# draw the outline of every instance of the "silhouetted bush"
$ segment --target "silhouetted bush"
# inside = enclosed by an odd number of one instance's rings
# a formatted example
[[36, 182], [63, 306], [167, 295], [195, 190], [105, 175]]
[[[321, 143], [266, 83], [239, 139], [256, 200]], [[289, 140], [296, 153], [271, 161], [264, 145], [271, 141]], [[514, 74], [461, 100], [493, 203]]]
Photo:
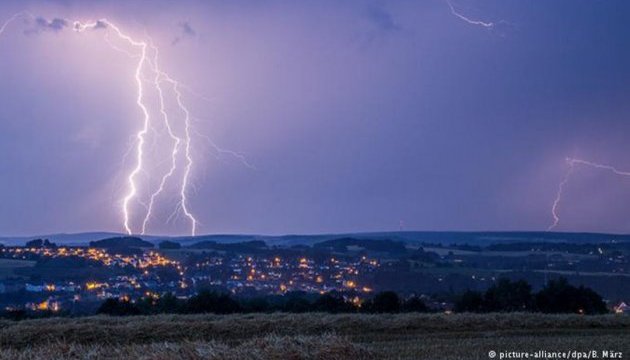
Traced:
[[303, 313], [312, 311], [314, 305], [306, 299], [302, 297], [292, 297], [287, 300], [282, 308], [282, 310], [286, 312], [297, 313]]
[[356, 308], [350, 303], [346, 302], [342, 296], [335, 294], [329, 293], [321, 296], [313, 303], [312, 310], [317, 311], [333, 313], [352, 312], [356, 311]]
[[562, 278], [560, 279], [551, 281], [536, 295], [535, 300], [536, 306], [539, 311], [546, 313], [573, 313], [596, 314], [605, 313], [608, 311], [605, 304], [600, 296], [590, 288], [586, 288], [582, 286], [578, 287], [570, 285], [566, 279]]
[[386, 291], [377, 294], [375, 297], [369, 300], [364, 303], [362, 309], [367, 312], [376, 313], [395, 313], [400, 312], [401, 307], [400, 300], [398, 296], [395, 292], [390, 291]]
[[242, 311], [250, 313], [264, 313], [272, 311], [272, 307], [266, 299], [258, 297], [256, 298], [242, 300], [241, 303]]
[[168, 293], [158, 299], [155, 303], [155, 308], [158, 313], [173, 313], [180, 312], [182, 307], [182, 302], [178, 299], [172, 294]]
[[111, 298], [104, 301], [99, 308], [97, 312], [99, 314], [103, 314], [119, 316], [139, 315], [141, 313], [139, 308], [134, 304], [129, 301], [125, 300], [119, 300]]
[[454, 305], [454, 310], [457, 312], [482, 312], [484, 304], [483, 294], [481, 292], [468, 290], [458, 297]]
[[186, 302], [185, 308], [185, 312], [190, 313], [207, 313], [226, 314], [238, 312], [242, 310], [240, 304], [233, 299], [227, 294], [220, 294], [204, 290], [193, 296]]
[[507, 279], [500, 279], [497, 283], [491, 286], [486, 292], [484, 298], [484, 303], [483, 307], [485, 311], [492, 312], [498, 312], [530, 311], [532, 309], [533, 299], [530, 285], [525, 280], [514, 281], [514, 282]]
[[28, 248], [43, 248], [41, 247], [48, 248], [54, 248], [58, 246], [56, 244], [51, 242], [47, 239], [43, 240], [41, 239], [35, 239], [30, 241], [26, 242], [25, 247]]
[[428, 312], [429, 310], [428, 306], [425, 304], [423, 300], [415, 296], [410, 298], [403, 302], [401, 309], [402, 312]]

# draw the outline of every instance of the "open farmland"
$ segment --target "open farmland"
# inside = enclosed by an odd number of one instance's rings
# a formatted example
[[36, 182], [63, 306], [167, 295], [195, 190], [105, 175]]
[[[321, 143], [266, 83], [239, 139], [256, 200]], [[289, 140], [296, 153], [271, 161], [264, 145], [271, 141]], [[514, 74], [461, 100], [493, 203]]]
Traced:
[[296, 314], [253, 314], [249, 315], [169, 315], [117, 318], [110, 317], [60, 318], [33, 320], [18, 322], [0, 321], [0, 358], [46, 359], [50, 358], [69, 359], [139, 358], [146, 359], [182, 358], [187, 359], [358, 359], [363, 358], [432, 359], [488, 359], [488, 351], [569, 351], [612, 350], [630, 354], [630, 317], [609, 315], [599, 316], [518, 314], [455, 315], [437, 314], [366, 315]]

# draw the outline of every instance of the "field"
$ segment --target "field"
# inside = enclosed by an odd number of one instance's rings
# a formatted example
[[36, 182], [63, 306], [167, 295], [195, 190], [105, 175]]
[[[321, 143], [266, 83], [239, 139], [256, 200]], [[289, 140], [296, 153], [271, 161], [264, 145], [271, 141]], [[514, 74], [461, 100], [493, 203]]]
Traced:
[[170, 315], [120, 318], [102, 317], [41, 319], [18, 322], [0, 321], [0, 359], [107, 359], [116, 358], [139, 359], [356, 359], [488, 359], [488, 351], [580, 351], [601, 350], [622, 351], [626, 358], [630, 352], [630, 317], [609, 315], [604, 316], [550, 315], [520, 314], [457, 315], [435, 314], [362, 315], [295, 314], [253, 314], [249, 315]]
[[23, 260], [11, 259], [0, 259], [0, 280], [9, 277], [15, 277], [16, 275], [14, 272], [15, 269], [25, 268], [29, 268], [34, 266], [36, 262], [34, 261]]

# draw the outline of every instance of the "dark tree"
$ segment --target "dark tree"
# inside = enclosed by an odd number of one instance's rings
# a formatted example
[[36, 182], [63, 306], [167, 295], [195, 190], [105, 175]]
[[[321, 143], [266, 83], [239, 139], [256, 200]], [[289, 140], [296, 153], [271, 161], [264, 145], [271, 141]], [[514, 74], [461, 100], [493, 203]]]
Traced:
[[176, 296], [171, 293], [167, 293], [161, 297], [155, 302], [155, 306], [156, 312], [161, 313], [175, 313], [180, 311], [182, 306], [181, 302]]
[[227, 314], [241, 311], [241, 305], [233, 299], [227, 294], [221, 294], [204, 290], [191, 297], [186, 304], [186, 312], [191, 313], [208, 313]]
[[109, 315], [120, 316], [139, 315], [140, 311], [138, 307], [134, 304], [128, 301], [124, 300], [120, 300], [109, 298], [102, 303], [97, 312], [99, 314], [104, 314]]
[[504, 312], [525, 311], [529, 311], [532, 309], [533, 299], [530, 285], [525, 280], [514, 281], [514, 282], [507, 279], [500, 279], [497, 283], [490, 287], [486, 292], [484, 298], [484, 307], [486, 311], [499, 311]]
[[564, 277], [557, 280], [551, 280], [536, 296], [535, 300], [538, 311], [548, 313], [573, 313], [596, 314], [606, 313], [608, 310], [600, 295], [591, 289], [582, 286], [578, 287], [570, 285]]
[[56, 244], [51, 242], [47, 239], [44, 240], [40, 239], [33, 239], [35, 240], [28, 241], [25, 245], [26, 248], [43, 248], [41, 247], [48, 248], [53, 248], [57, 246]]
[[405, 312], [427, 312], [430, 310], [429, 309], [425, 303], [419, 298], [415, 296], [410, 298], [403, 302], [402, 307], [402, 311]]
[[387, 291], [378, 293], [375, 297], [365, 302], [363, 308], [366, 312], [379, 313], [396, 313], [400, 311], [401, 307], [400, 300], [398, 296], [395, 292], [391, 291]]
[[[282, 308], [282, 310], [286, 312], [297, 313], [302, 313], [311, 311], [313, 308], [313, 304], [306, 299], [302, 297], [292, 297], [287, 300]], [[326, 310], [321, 310], [324, 311]]]
[[468, 290], [461, 295], [456, 301], [454, 305], [454, 310], [457, 312], [483, 312], [483, 296], [481, 292]]
[[321, 296], [313, 303], [312, 309], [315, 311], [327, 312], [332, 313], [353, 312], [357, 309], [350, 303], [345, 301], [341, 296], [329, 293]]
[[240, 301], [242, 308], [244, 312], [263, 313], [270, 312], [272, 308], [268, 301], [265, 298], [257, 297], [252, 299], [244, 300]]

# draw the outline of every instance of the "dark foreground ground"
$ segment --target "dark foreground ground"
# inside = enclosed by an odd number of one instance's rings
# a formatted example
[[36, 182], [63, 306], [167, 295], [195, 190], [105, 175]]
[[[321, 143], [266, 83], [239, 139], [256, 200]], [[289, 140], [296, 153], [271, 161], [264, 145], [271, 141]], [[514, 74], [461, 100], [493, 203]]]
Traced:
[[532, 314], [442, 315], [406, 314], [390, 315], [267, 314], [248, 315], [185, 315], [117, 318], [107, 317], [94, 317], [71, 319], [46, 319], [17, 322], [0, 321], [0, 359], [271, 359], [489, 359], [489, 351], [598, 351], [601, 359], [603, 350], [623, 351], [623, 358], [630, 358], [630, 316], [618, 316], [536, 315]]

